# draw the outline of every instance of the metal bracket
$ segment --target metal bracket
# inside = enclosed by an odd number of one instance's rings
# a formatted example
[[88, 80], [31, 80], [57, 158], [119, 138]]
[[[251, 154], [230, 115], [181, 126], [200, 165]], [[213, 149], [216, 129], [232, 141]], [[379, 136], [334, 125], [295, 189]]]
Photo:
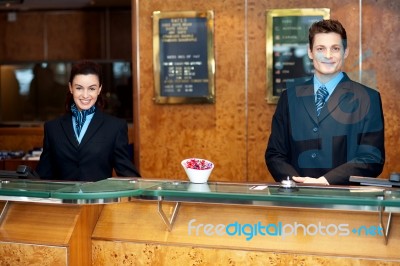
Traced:
[[2, 209], [0, 213], [0, 226], [1, 226], [4, 219], [8, 210], [10, 205], [9, 201], [6, 201], [5, 204]]
[[386, 227], [383, 221], [384, 212], [385, 208], [386, 207], [382, 206], [380, 207], [379, 218], [379, 223], [381, 227], [382, 227], [384, 232], [383, 231], [384, 237], [385, 245], [387, 245], [389, 237], [391, 221], [392, 216], [392, 212], [389, 212]]
[[160, 215], [165, 224], [166, 224], [168, 231], [172, 231], [173, 226], [179, 210], [181, 202], [176, 202], [171, 218], [172, 219], [168, 219], [168, 218], [165, 214], [162, 208], [162, 198], [158, 200], [158, 212]]

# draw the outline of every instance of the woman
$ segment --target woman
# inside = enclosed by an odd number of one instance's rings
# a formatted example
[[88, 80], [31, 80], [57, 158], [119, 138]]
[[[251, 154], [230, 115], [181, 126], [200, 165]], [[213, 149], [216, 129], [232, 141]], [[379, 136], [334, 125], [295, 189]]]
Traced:
[[127, 122], [107, 114], [102, 111], [104, 104], [102, 96], [102, 73], [101, 66], [94, 62], [88, 61], [83, 61], [72, 66], [69, 82], [69, 92], [67, 96], [65, 108], [66, 114], [44, 124], [44, 132], [43, 149], [37, 169], [39, 176], [43, 179], [89, 181], [96, 181], [112, 177], [113, 168], [118, 176], [135, 177], [140, 176], [129, 158], [128, 147]]

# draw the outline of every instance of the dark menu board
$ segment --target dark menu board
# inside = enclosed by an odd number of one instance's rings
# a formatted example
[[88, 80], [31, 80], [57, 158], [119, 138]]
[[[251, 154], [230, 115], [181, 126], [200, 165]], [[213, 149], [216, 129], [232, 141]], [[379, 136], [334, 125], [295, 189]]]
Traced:
[[208, 95], [207, 37], [206, 18], [175, 18], [173, 19], [160, 19], [160, 58], [161, 96], [174, 96], [199, 97]]
[[269, 47], [267, 44], [267, 61], [270, 60], [269, 68], [270, 76], [268, 77], [270, 85], [268, 99], [269, 102], [276, 103], [281, 93], [290, 86], [299, 83], [303, 82], [310, 78], [314, 72], [312, 61], [308, 58], [308, 29], [313, 23], [322, 19], [326, 18], [326, 13], [330, 14], [326, 9], [318, 10], [299, 10], [274, 10], [270, 16], [270, 20]]
[[[213, 74], [210, 70], [209, 61], [210, 50], [209, 18], [205, 17], [184, 17], [163, 18], [159, 18], [158, 23], [158, 46], [159, 84], [158, 99], [175, 99], [175, 102], [190, 102], [190, 99], [205, 99], [206, 102], [212, 101], [213, 97], [212, 93], [213, 89]], [[176, 97], [181, 97], [181, 100], [176, 100]], [[166, 102], [171, 103], [171, 101]]]

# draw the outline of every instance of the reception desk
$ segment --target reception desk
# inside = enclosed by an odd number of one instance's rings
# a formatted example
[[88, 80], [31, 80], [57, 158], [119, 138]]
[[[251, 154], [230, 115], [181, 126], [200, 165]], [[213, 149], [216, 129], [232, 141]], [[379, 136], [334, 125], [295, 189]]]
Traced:
[[0, 179], [0, 265], [11, 265], [263, 265], [267, 264], [280, 265], [325, 265], [338, 264], [398, 265], [400, 261], [400, 189], [369, 187], [335, 187], [299, 186], [297, 190], [280, 189], [279, 184], [250, 184], [218, 183], [196, 184], [180, 181], [127, 178], [112, 178], [93, 183], [59, 182], [7, 179]]

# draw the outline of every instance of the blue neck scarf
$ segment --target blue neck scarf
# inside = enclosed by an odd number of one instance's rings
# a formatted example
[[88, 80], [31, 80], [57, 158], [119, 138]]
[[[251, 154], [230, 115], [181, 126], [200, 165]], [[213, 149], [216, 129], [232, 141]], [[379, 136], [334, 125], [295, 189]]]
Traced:
[[75, 116], [75, 126], [77, 134], [78, 138], [79, 137], [81, 130], [86, 120], [87, 115], [93, 114], [95, 111], [96, 109], [94, 104], [90, 109], [86, 110], [79, 111], [75, 103], [72, 103], [71, 107], [71, 111], [74, 118]]

